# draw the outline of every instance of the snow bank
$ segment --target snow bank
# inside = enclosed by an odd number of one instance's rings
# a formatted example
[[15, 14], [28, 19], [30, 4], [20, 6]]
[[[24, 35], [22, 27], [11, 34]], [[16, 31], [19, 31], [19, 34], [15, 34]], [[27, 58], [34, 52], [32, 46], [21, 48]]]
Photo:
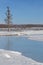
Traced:
[[26, 31], [21, 32], [21, 34], [26, 34], [30, 35], [35, 34], [43, 34], [43, 30], [26, 30], [28, 31], [24, 30]]
[[9, 51], [0, 49], [0, 65], [43, 65], [43, 63], [41, 63], [37, 62], [30, 58], [28, 58], [22, 55], [23, 54], [18, 54], [18, 51], [17, 53], [13, 51]]
[[17, 54], [21, 55], [22, 53], [15, 51], [10, 51], [2, 49], [0, 49], [1, 52], [4, 52], [5, 51], [10, 53]]
[[[43, 30], [27, 30], [23, 31], [19, 32], [21, 31], [16, 32], [18, 31], [8, 31], [10, 32], [6, 31], [0, 31], [0, 35], [8, 35], [12, 36], [10, 35], [17, 36], [23, 36], [28, 37], [28, 39], [34, 40], [43, 41]], [[17, 51], [16, 53], [18, 53]]]
[[27, 30], [23, 31], [19, 32], [21, 31], [17, 32], [18, 31], [8, 31], [10, 32], [6, 31], [0, 31], [0, 35], [19, 35], [17, 36], [23, 35], [27, 35], [38, 34], [43, 34], [43, 30]]

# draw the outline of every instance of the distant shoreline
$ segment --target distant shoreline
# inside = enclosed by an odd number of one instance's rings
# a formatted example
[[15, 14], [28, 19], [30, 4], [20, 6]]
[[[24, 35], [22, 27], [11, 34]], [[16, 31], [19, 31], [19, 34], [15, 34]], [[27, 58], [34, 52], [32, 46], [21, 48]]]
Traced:
[[43, 24], [8, 24], [10, 25], [4, 24], [0, 24], [0, 31], [6, 31], [10, 30], [11, 31], [15, 31], [28, 30], [43, 30]]
[[5, 36], [3, 35], [8, 36], [21, 36], [25, 35], [26, 36], [39, 34], [43, 34], [43, 30], [26, 30], [28, 31], [25, 30], [23, 31], [0, 31], [0, 36]]
[[6, 24], [0, 24], [0, 28], [8, 28], [9, 25], [9, 28], [14, 28], [19, 27], [23, 28], [27, 27], [31, 28], [29, 27], [43, 27], [43, 24], [8, 24], [10, 25]]

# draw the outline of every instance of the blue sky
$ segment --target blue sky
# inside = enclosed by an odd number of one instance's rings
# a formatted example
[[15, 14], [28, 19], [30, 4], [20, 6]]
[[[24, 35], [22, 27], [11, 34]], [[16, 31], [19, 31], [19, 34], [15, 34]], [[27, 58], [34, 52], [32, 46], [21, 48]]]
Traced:
[[5, 20], [6, 16], [5, 14], [7, 9], [5, 8], [8, 6], [9, 6], [11, 11], [12, 17], [12, 22], [15, 24], [34, 24], [32, 23], [37, 24], [37, 23], [40, 24], [41, 23], [42, 25], [43, 21], [43, 0], [0, 0], [0, 23], [5, 23], [4, 18]]

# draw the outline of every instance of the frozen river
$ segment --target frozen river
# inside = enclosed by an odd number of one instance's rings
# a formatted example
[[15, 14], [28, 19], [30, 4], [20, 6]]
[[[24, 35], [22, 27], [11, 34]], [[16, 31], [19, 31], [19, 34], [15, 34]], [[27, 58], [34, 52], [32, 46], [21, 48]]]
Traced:
[[17, 36], [0, 36], [0, 49], [10, 50], [14, 51], [18, 51], [19, 52], [23, 54], [21, 55], [24, 55], [26, 57], [31, 58], [36, 61], [39, 62], [43, 62], [43, 41], [39, 41], [31, 40], [26, 37], [21, 36], [23, 37], [20, 36], [19, 37]]

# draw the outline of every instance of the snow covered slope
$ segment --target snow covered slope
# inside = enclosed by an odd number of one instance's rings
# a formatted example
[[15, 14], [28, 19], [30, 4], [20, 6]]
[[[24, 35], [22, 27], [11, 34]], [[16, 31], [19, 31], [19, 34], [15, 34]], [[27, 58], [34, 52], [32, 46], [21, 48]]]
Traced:
[[43, 65], [43, 63], [41, 63], [37, 62], [30, 58], [28, 58], [22, 55], [21, 53], [12, 51], [2, 50], [0, 48], [0, 65]]

